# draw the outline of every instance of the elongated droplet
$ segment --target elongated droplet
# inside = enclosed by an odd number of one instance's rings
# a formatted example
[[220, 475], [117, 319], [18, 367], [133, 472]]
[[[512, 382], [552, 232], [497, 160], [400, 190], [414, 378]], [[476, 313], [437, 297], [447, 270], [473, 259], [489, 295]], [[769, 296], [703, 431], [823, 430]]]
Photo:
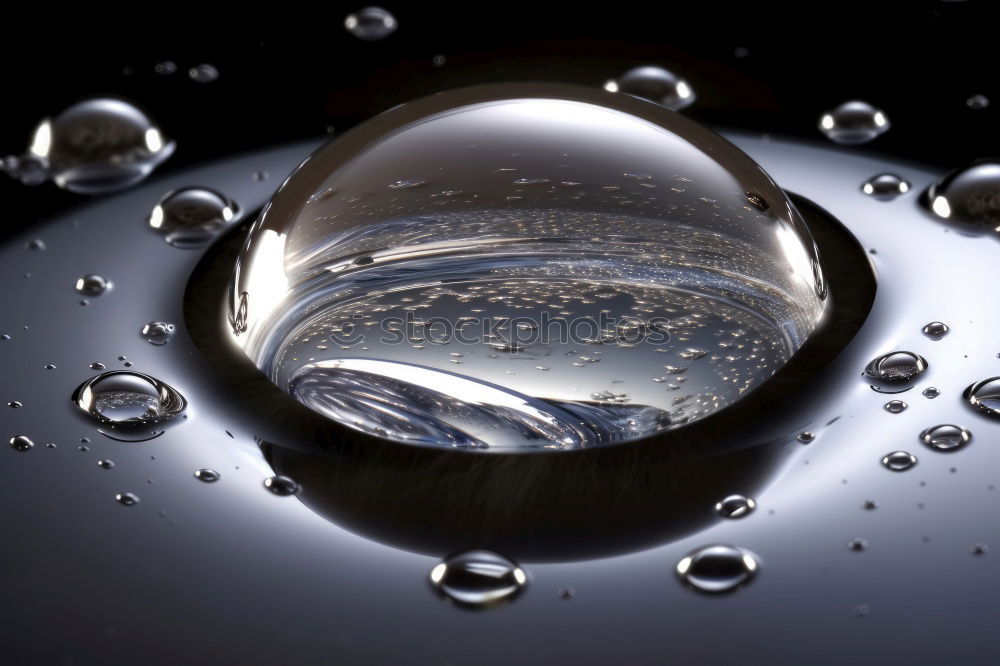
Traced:
[[895, 451], [884, 456], [881, 461], [883, 466], [893, 471], [900, 472], [908, 470], [917, 464], [918, 460], [916, 456], [904, 451]]
[[606, 83], [604, 88], [610, 92], [618, 92], [645, 99], [675, 111], [684, 109], [695, 101], [696, 96], [692, 88], [684, 79], [661, 67], [655, 66], [641, 66], [630, 70], [617, 79]]
[[889, 201], [909, 191], [911, 186], [909, 182], [897, 175], [889, 173], [882, 173], [871, 178], [862, 185], [862, 191], [866, 194], [876, 199], [884, 201]]
[[938, 321], [932, 322], [925, 325], [922, 330], [923, 334], [927, 337], [934, 340], [938, 340], [945, 336], [950, 330], [947, 325]]
[[187, 402], [180, 393], [165, 383], [149, 375], [131, 371], [109, 371], [86, 380], [73, 394], [73, 400], [77, 407], [101, 423], [114, 429], [137, 429], [153, 424], [165, 422], [181, 414], [187, 406]]
[[188, 74], [190, 79], [198, 83], [210, 83], [218, 79], [219, 75], [219, 70], [213, 65], [209, 63], [203, 63], [189, 69]]
[[97, 463], [100, 468], [107, 470], [113, 469], [115, 467], [115, 463], [109, 459], [100, 459]]
[[140, 502], [140, 498], [136, 494], [129, 492], [125, 492], [116, 494], [116, 501], [125, 506], [134, 506]]
[[927, 387], [922, 393], [923, 396], [929, 399], [934, 399], [940, 395], [940, 391], [935, 387]]
[[377, 41], [386, 37], [395, 31], [398, 26], [396, 19], [389, 11], [377, 6], [370, 6], [348, 15], [344, 22], [345, 29], [357, 38], [366, 41]]
[[497, 605], [512, 599], [523, 589], [527, 582], [527, 575], [516, 563], [493, 552], [482, 550], [470, 550], [451, 556], [433, 568], [430, 574], [430, 583], [444, 597], [460, 606], [472, 608], [483, 608]]
[[684, 583], [701, 592], [711, 594], [721, 594], [731, 592], [748, 583], [757, 573], [759, 566], [756, 556], [748, 550], [730, 545], [709, 545], [693, 551], [679, 561], [675, 571]]
[[213, 483], [219, 480], [221, 476], [217, 471], [206, 468], [197, 470], [194, 474], [195, 478], [206, 483]]
[[866, 366], [864, 373], [867, 377], [891, 384], [902, 384], [910, 381], [927, 370], [927, 362], [923, 357], [908, 351], [896, 351], [877, 357]]
[[264, 486], [272, 493], [279, 496], [290, 496], [298, 493], [301, 487], [294, 480], [287, 476], [277, 475], [265, 479]]
[[856, 100], [843, 103], [835, 109], [824, 114], [820, 119], [819, 128], [830, 140], [840, 144], [852, 145], [868, 143], [889, 129], [890, 125], [888, 118], [882, 111], [863, 101]]
[[972, 433], [964, 427], [950, 424], [941, 424], [924, 430], [920, 435], [921, 441], [927, 446], [935, 450], [945, 452], [952, 452], [963, 448], [972, 441]]
[[978, 410], [991, 416], [1000, 417], [1000, 377], [992, 377], [972, 384], [964, 391], [963, 396], [969, 405]]
[[884, 405], [884, 409], [889, 412], [895, 414], [900, 413], [905, 410], [908, 406], [906, 402], [899, 400], [892, 400]]
[[754, 511], [756, 507], [756, 502], [751, 498], [738, 494], [734, 494], [726, 497], [715, 505], [716, 510], [721, 516], [732, 519], [737, 519], [745, 517]]

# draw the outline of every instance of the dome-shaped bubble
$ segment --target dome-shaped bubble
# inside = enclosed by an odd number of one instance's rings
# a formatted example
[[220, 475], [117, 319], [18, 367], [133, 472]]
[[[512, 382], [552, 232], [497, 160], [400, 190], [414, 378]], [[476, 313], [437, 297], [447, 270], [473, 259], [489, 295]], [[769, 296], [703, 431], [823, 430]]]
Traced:
[[392, 440], [435, 446], [501, 449], [577, 448], [635, 439], [695, 421], [722, 409], [764, 382], [801, 346], [825, 312], [825, 293], [815, 245], [793, 204], [757, 164], [718, 135], [672, 112], [636, 98], [573, 86], [522, 84], [477, 87], [443, 93], [393, 109], [359, 126], [314, 154], [287, 180], [252, 227], [232, 278], [228, 317], [233, 339], [273, 382], [316, 411], [355, 429]]

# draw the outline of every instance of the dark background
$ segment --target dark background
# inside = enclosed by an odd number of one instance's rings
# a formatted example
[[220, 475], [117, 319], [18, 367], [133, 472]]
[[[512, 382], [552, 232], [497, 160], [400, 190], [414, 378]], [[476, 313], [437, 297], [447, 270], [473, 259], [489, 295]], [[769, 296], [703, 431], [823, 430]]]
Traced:
[[[815, 127], [821, 113], [848, 99], [862, 98], [886, 111], [892, 130], [861, 149], [947, 168], [997, 153], [1000, 86], [996, 72], [998, 45], [994, 2], [915, 0], [907, 2], [804, 2], [786, 6], [772, 3], [662, 2], [649, 6], [621, 3], [548, 5], [528, 3], [384, 3], [398, 20], [399, 30], [380, 42], [362, 42], [343, 29], [344, 16], [364, 5], [335, 3], [286, 12], [214, 7], [230, 15], [208, 20], [208, 7], [144, 5], [77, 16], [64, 9], [44, 8], [5, 29], [0, 78], [3, 102], [0, 155], [23, 152], [38, 121], [89, 95], [123, 96], [145, 108], [179, 147], [161, 170], [170, 170], [217, 157], [299, 138], [339, 132], [380, 111], [424, 94], [481, 81], [558, 80], [596, 86], [638, 64], [659, 64], [688, 79], [698, 98], [684, 113], [710, 125], [824, 140]], [[0, 225], [0, 238], [83, 199], [49, 184], [31, 189], [0, 175], [0, 194], [7, 210]], [[213, 83], [196, 83], [187, 74], [189, 67], [210, 62], [221, 74]], [[982, 93], [994, 102], [986, 110], [969, 110], [966, 99]], [[178, 66], [173, 75], [157, 74], [154, 66], [168, 59]], [[435, 55], [446, 57], [442, 67], [432, 63]]]

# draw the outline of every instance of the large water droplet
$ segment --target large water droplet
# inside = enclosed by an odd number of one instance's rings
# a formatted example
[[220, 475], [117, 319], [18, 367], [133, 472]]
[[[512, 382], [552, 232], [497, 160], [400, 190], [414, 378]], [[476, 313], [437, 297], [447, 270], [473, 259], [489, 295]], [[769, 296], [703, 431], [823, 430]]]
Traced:
[[153, 321], [144, 325], [140, 331], [141, 336], [149, 343], [159, 346], [166, 344], [175, 332], [175, 326], [169, 323], [160, 321]]
[[[634, 439], [699, 420], [738, 401], [773, 375], [808, 338], [826, 309], [825, 292], [813, 242], [793, 204], [755, 164], [733, 146], [683, 117], [621, 95], [579, 87], [538, 85], [480, 87], [444, 93], [388, 111], [318, 151], [287, 181], [255, 224], [233, 275], [229, 316], [233, 340], [274, 383], [314, 410], [361, 432], [402, 442], [483, 449], [578, 448]], [[681, 371], [677, 379], [655, 381]]]
[[0, 171], [6, 171], [29, 185], [52, 179], [59, 187], [85, 194], [98, 194], [128, 187], [142, 180], [172, 154], [176, 144], [165, 139], [159, 129], [148, 116], [130, 103], [118, 99], [101, 98], [83, 101], [68, 108], [53, 119], [43, 120], [36, 129], [32, 143], [25, 156], [0, 159]]
[[908, 470], [918, 463], [918, 459], [913, 455], [904, 451], [896, 451], [888, 454], [883, 457], [881, 463], [887, 468], [893, 471], [899, 472]]
[[988, 159], [974, 161], [968, 165], [952, 171], [930, 186], [922, 199], [922, 203], [935, 215], [948, 220], [991, 230], [1000, 230], [1000, 161]]
[[15, 449], [22, 452], [27, 451], [34, 447], [33, 441], [28, 437], [24, 435], [18, 435], [10, 438], [9, 441], [10, 446]]
[[876, 379], [889, 384], [900, 384], [909, 382], [927, 370], [927, 362], [923, 357], [909, 351], [895, 351], [880, 356], [873, 360], [866, 366], [864, 374], [871, 379]]
[[882, 111], [863, 101], [847, 101], [821, 117], [819, 127], [820, 131], [833, 141], [840, 144], [854, 145], [866, 143], [871, 141], [889, 129], [890, 125], [888, 118]]
[[972, 433], [964, 427], [948, 424], [941, 424], [924, 430], [920, 435], [921, 441], [929, 447], [938, 451], [949, 452], [955, 451], [964, 447], [972, 440]]
[[235, 222], [237, 218], [237, 205], [216, 191], [202, 187], [185, 187], [168, 193], [161, 198], [154, 207], [149, 218], [149, 226], [163, 234], [167, 242], [175, 247], [186, 249], [200, 247], [206, 244]]
[[641, 66], [630, 70], [617, 79], [606, 83], [605, 90], [622, 93], [645, 99], [675, 111], [685, 108], [695, 101], [696, 96], [692, 88], [684, 79], [665, 69], [657, 66]]
[[377, 41], [386, 37], [397, 29], [397, 22], [395, 18], [389, 11], [377, 6], [370, 6], [350, 14], [345, 18], [344, 25], [347, 31], [359, 39], [366, 41]]
[[910, 188], [910, 183], [899, 176], [891, 173], [882, 173], [871, 178], [862, 185], [862, 191], [866, 194], [871, 196], [877, 199], [886, 201], [891, 200], [902, 194], [908, 192]]
[[756, 502], [751, 498], [738, 494], [734, 494], [726, 497], [715, 505], [715, 509], [721, 516], [732, 519], [742, 518], [748, 515], [754, 511], [756, 507]]
[[95, 297], [104, 293], [112, 284], [103, 277], [96, 274], [87, 274], [77, 279], [75, 286], [75, 290], [80, 293], [88, 296]]
[[102, 423], [116, 429], [138, 428], [167, 421], [181, 414], [187, 406], [186, 401], [180, 393], [165, 383], [149, 375], [131, 371], [109, 371], [88, 379], [74, 392], [73, 400], [79, 408]]
[[749, 582], [756, 574], [759, 566], [756, 557], [750, 551], [730, 545], [710, 545], [693, 551], [679, 561], [675, 571], [686, 584], [701, 592], [713, 594], [718, 594], [730, 592]]
[[510, 600], [527, 584], [527, 575], [516, 563], [493, 552], [482, 550], [470, 550], [451, 556], [433, 568], [430, 574], [430, 582], [445, 598], [462, 606], [474, 608], [483, 608]]
[[974, 383], [967, 387], [962, 395], [969, 405], [991, 416], [1000, 416], [1000, 377], [992, 377]]

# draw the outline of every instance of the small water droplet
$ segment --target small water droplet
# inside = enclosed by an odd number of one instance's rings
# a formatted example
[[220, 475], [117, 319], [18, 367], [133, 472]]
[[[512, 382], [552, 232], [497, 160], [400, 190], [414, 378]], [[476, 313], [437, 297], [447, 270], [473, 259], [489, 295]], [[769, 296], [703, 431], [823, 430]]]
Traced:
[[804, 444], [811, 443], [815, 438], [815, 434], [808, 431], [803, 431], [795, 438], [800, 442]]
[[884, 405], [884, 409], [889, 412], [893, 414], [897, 414], [903, 412], [908, 406], [906, 402], [899, 400], [893, 400], [888, 402]]
[[719, 594], [731, 592], [750, 581], [756, 574], [759, 568], [757, 558], [750, 551], [730, 545], [709, 545], [693, 551], [679, 561], [676, 567], [676, 572], [683, 582], [700, 592], [712, 594]]
[[847, 545], [849, 550], [856, 552], [860, 552], [866, 550], [868, 546], [868, 542], [865, 540], [860, 538], [856, 538], [849, 541]]
[[935, 387], [927, 387], [922, 393], [923, 396], [929, 399], [934, 399], [940, 395], [940, 391]]
[[103, 363], [99, 362], [94, 362], [89, 365], [90, 369], [97, 370], [101, 370], [105, 369], [105, 365]]
[[206, 483], [213, 483], [217, 481], [221, 478], [221, 474], [214, 470], [206, 468], [197, 470], [194, 474], [195, 478]]
[[183, 396], [170, 386], [151, 376], [131, 371], [109, 371], [88, 379], [74, 392], [73, 400], [82, 411], [113, 428], [136, 428], [169, 420], [182, 413], [187, 404]]
[[883, 173], [873, 177], [864, 183], [861, 188], [864, 193], [878, 200], [889, 201], [909, 191], [911, 186], [909, 182], [897, 175], [889, 173]]
[[140, 502], [140, 498], [136, 494], [129, 492], [125, 492], [116, 494], [116, 501], [125, 506], [134, 506]]
[[470, 550], [452, 556], [435, 566], [430, 573], [431, 584], [443, 597], [461, 606], [473, 608], [484, 608], [511, 600], [523, 589], [527, 582], [527, 575], [516, 563], [495, 553], [484, 550]]
[[386, 37], [395, 31], [398, 26], [396, 19], [389, 11], [377, 6], [370, 6], [348, 15], [344, 22], [345, 29], [357, 38], [366, 41], [377, 41]]
[[868, 143], [889, 129], [890, 125], [888, 118], [882, 111], [863, 101], [856, 100], [846, 102], [821, 116], [819, 124], [819, 130], [832, 141], [839, 144], [852, 145]]
[[964, 447], [972, 440], [972, 433], [964, 427], [948, 424], [941, 424], [924, 430], [920, 435], [921, 441], [929, 447], [938, 451], [949, 452], [955, 451]]
[[989, 547], [985, 544], [981, 543], [976, 543], [970, 547], [970, 553], [974, 555], [984, 555], [989, 551]]
[[874, 500], [865, 500], [862, 504], [862, 508], [866, 510], [873, 510], [878, 507], [878, 503]]
[[18, 435], [10, 438], [9, 441], [10, 446], [15, 449], [22, 452], [27, 451], [34, 447], [34, 444], [32, 440], [26, 436], [22, 435]]
[[867, 617], [870, 613], [870, 606], [866, 604], [859, 604], [853, 607], [854, 614], [858, 617]]
[[273, 494], [281, 496], [288, 496], [293, 495], [299, 492], [300, 486], [294, 480], [287, 476], [277, 475], [265, 479], [264, 486]]
[[925, 336], [933, 340], [938, 340], [945, 336], [949, 332], [950, 328], [945, 324], [939, 321], [935, 321], [927, 324], [923, 327], [922, 331]]
[[112, 460], [108, 459], [100, 459], [97, 463], [100, 468], [108, 470], [114, 468], [115, 464]]
[[8, 406], [12, 408], [19, 408], [23, 407], [23, 403], [17, 400], [13, 400], [8, 402]]
[[252, 179], [257, 182], [262, 182], [269, 179], [269, 173], [266, 171], [257, 171], [252, 174]]
[[154, 71], [158, 74], [165, 75], [170, 75], [175, 74], [178, 68], [175, 62], [168, 60], [156, 64], [154, 67]]
[[967, 165], [951, 171], [929, 187], [920, 202], [931, 212], [940, 218], [994, 231], [1000, 228], [1000, 197], [997, 193], [1000, 189], [1000, 161], [992, 159], [973, 160]]
[[445, 56], [441, 54], [437, 54], [432, 59], [432, 64], [436, 67], [441, 67], [445, 65], [447, 60]]
[[904, 451], [895, 451], [884, 456], [881, 461], [883, 466], [893, 471], [899, 472], [908, 470], [917, 464], [918, 460], [916, 456]]
[[965, 389], [963, 397], [969, 405], [990, 416], [1000, 417], [1000, 377], [992, 377], [972, 384]]
[[927, 361], [922, 357], [909, 351], [895, 351], [880, 356], [870, 362], [863, 371], [865, 376], [891, 384], [907, 383], [927, 370]]
[[571, 600], [575, 595], [575, 590], [572, 588], [560, 588], [558, 591], [558, 595], [564, 600]]
[[28, 249], [38, 251], [43, 251], [47, 249], [46, 243], [40, 239], [34, 239], [27, 244]]
[[148, 220], [149, 226], [163, 235], [167, 243], [177, 248], [186, 249], [201, 247], [205, 245], [237, 221], [238, 206], [225, 196], [209, 188], [192, 186], [170, 191], [161, 198], [153, 208]]
[[202, 84], [214, 82], [219, 76], [219, 71], [214, 65], [207, 63], [202, 63], [189, 69], [188, 74], [191, 80]]
[[144, 325], [140, 331], [141, 336], [149, 343], [159, 346], [166, 344], [175, 332], [175, 326], [170, 323], [159, 321], [152, 321]]
[[969, 109], [976, 110], [982, 110], [988, 107], [990, 103], [988, 97], [982, 94], [975, 94], [966, 99], [966, 104]]
[[754, 511], [756, 507], [756, 502], [751, 498], [738, 494], [734, 494], [726, 497], [714, 506], [718, 514], [726, 518], [735, 519], [743, 518]]
[[686, 81], [675, 74], [659, 66], [642, 66], [631, 69], [617, 79], [606, 83], [604, 87], [610, 92], [619, 92], [650, 101], [675, 111], [682, 110], [695, 101], [696, 96], [692, 88]]

